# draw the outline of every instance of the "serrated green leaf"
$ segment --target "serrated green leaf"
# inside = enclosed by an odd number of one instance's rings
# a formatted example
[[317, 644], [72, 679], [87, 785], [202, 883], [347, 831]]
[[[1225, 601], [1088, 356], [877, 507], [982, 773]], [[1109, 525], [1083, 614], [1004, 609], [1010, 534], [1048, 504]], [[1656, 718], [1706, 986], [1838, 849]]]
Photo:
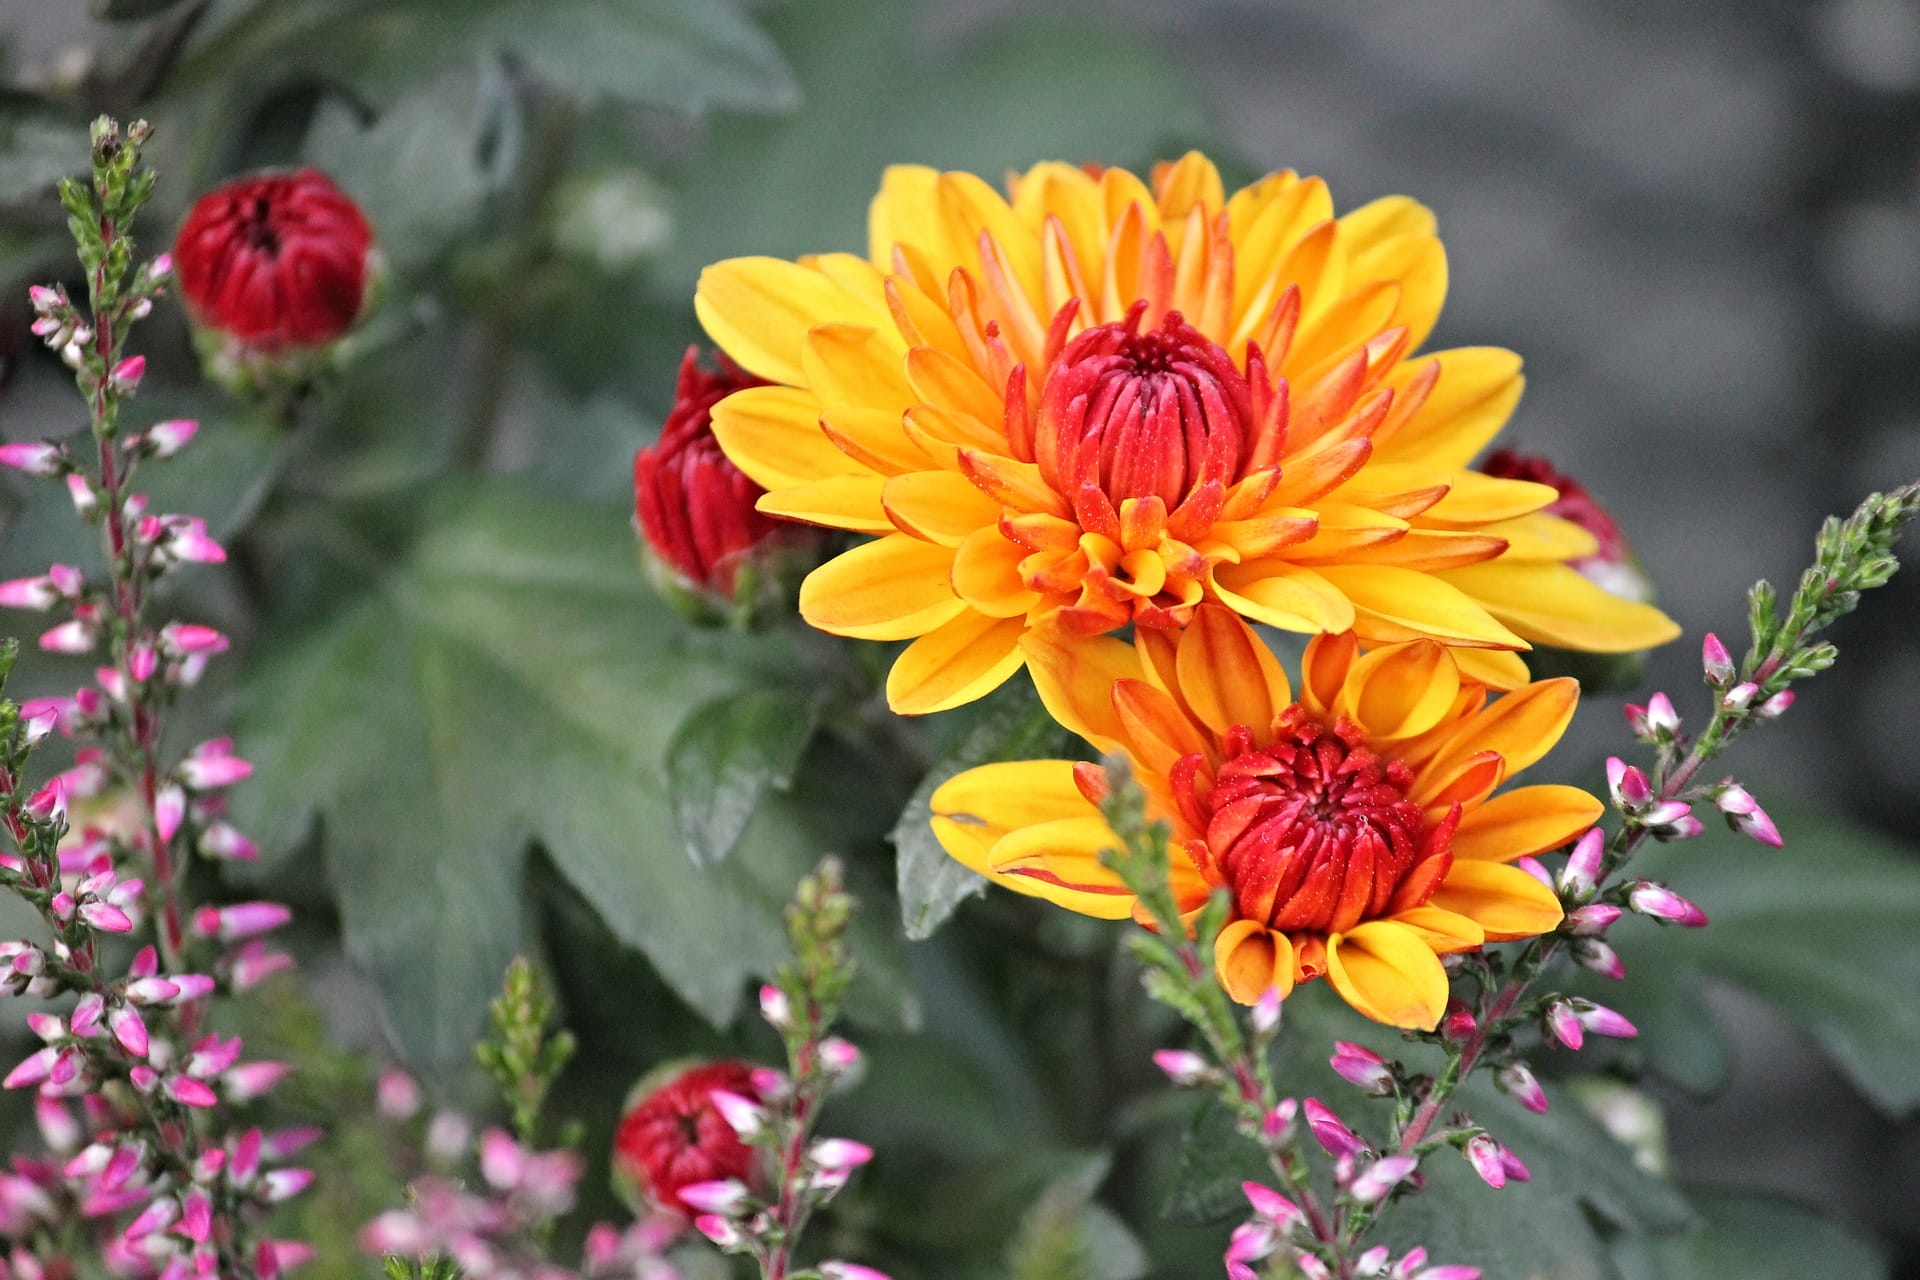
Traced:
[[258, 93], [269, 85], [317, 79], [346, 87], [363, 100], [389, 103], [419, 81], [447, 68], [490, 56], [509, 56], [556, 89], [582, 97], [698, 113], [710, 109], [775, 110], [789, 106], [795, 96], [790, 76], [774, 44], [726, 0], [325, 0], [296, 5], [260, 4], [208, 29], [176, 71], [171, 87], [190, 91], [217, 82], [228, 92]]
[[1614, 1258], [1620, 1280], [1804, 1280], [1885, 1280], [1892, 1273], [1885, 1249], [1827, 1214], [1778, 1198], [1720, 1190], [1699, 1190], [1690, 1194], [1704, 1221], [1697, 1232], [1667, 1237], [1629, 1238], [1617, 1243]]
[[1247, 1204], [1241, 1183], [1249, 1180], [1267, 1182], [1273, 1174], [1257, 1146], [1238, 1134], [1235, 1115], [1219, 1101], [1208, 1097], [1195, 1114], [1184, 1141], [1173, 1184], [1161, 1213], [1171, 1222], [1193, 1226], [1222, 1222], [1246, 1212]]
[[59, 178], [86, 170], [90, 162], [91, 146], [85, 121], [68, 118], [21, 94], [0, 93], [0, 205], [22, 202], [48, 195]]
[[976, 718], [947, 756], [931, 769], [905, 805], [890, 837], [897, 853], [897, 880], [903, 923], [908, 939], [923, 940], [933, 935], [964, 899], [982, 892], [989, 882], [948, 855], [931, 832], [931, 795], [941, 784], [966, 769], [992, 761], [1055, 758], [1069, 751], [1069, 735], [1051, 719], [1025, 680], [1005, 686], [975, 712]]
[[[358, 597], [283, 616], [262, 642], [239, 732], [259, 770], [236, 797], [241, 819], [278, 848], [296, 846], [312, 815], [319, 815], [348, 951], [380, 984], [392, 1032], [413, 1060], [463, 1066], [497, 976], [523, 940], [525, 851], [535, 839], [622, 941], [641, 950], [683, 1001], [718, 1023], [729, 1019], [748, 976], [769, 973], [784, 955], [779, 907], [822, 851], [854, 837], [827, 807], [763, 815], [722, 869], [695, 869], [677, 846], [661, 768], [668, 737], [688, 706], [779, 677], [777, 642], [689, 636], [639, 582], [622, 513], [548, 504], [497, 490], [456, 489], [414, 505], [418, 532], [394, 557], [336, 529], [331, 550], [318, 536], [301, 544], [302, 556], [330, 555], [365, 582]], [[910, 1017], [911, 987], [884, 935], [870, 929], [859, 944], [868, 1006], [892, 1005], [894, 1022]]]
[[1890, 1112], [1907, 1113], [1920, 1106], [1920, 1010], [1909, 995], [1920, 987], [1920, 952], [1912, 944], [1914, 922], [1920, 919], [1920, 857], [1884, 836], [1804, 808], [1772, 806], [1787, 845], [1778, 852], [1718, 828], [1698, 840], [1647, 849], [1633, 864], [1633, 873], [1665, 880], [1705, 909], [1712, 923], [1702, 930], [1665, 928], [1634, 918], [1615, 926], [1612, 939], [1628, 965], [1627, 981], [1594, 986], [1595, 995], [1641, 1024], [1643, 1035], [1632, 1046], [1662, 1073], [1701, 1090], [1718, 1085], [1725, 1061], [1703, 1038], [1713, 1033], [1699, 998], [1703, 977], [1734, 984], [1767, 1001], [1814, 1037], [1869, 1099]]
[[792, 690], [759, 690], [715, 700], [690, 711], [666, 749], [666, 769], [676, 826], [687, 854], [698, 866], [718, 863], [732, 850], [770, 790], [786, 790], [818, 722], [819, 704], [815, 698]]

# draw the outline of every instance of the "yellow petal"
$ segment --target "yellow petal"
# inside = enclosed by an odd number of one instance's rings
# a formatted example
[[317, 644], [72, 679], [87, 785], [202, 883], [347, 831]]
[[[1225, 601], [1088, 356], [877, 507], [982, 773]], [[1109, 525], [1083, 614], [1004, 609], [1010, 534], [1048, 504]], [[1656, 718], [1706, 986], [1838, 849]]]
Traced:
[[1415, 641], [1374, 650], [1352, 665], [1335, 709], [1351, 716], [1373, 738], [1404, 738], [1422, 734], [1437, 725], [1453, 706], [1459, 690], [1458, 669], [1449, 651], [1435, 641]]
[[885, 514], [881, 501], [885, 477], [868, 473], [859, 475], [836, 476], [773, 491], [762, 496], [755, 505], [759, 511], [785, 519], [872, 534], [890, 533], [895, 527]]
[[1541, 785], [1518, 788], [1494, 797], [1464, 815], [1451, 841], [1455, 859], [1506, 862], [1560, 847], [1597, 821], [1605, 810], [1600, 800], [1577, 788], [1563, 785]]
[[1215, 596], [1240, 615], [1285, 630], [1308, 633], [1344, 631], [1354, 625], [1354, 608], [1348, 597], [1318, 571], [1270, 560], [1258, 560], [1242, 565], [1222, 565], [1215, 568], [1212, 583]]
[[895, 339], [890, 340], [871, 327], [848, 324], [828, 324], [809, 331], [802, 343], [801, 360], [808, 386], [823, 406], [881, 411], [898, 421], [916, 398], [904, 371], [905, 350]]
[[1378, 199], [1354, 209], [1340, 219], [1343, 240], [1350, 253], [1364, 253], [1385, 242], [1407, 236], [1433, 236], [1437, 228], [1437, 221], [1432, 211], [1412, 198], [1404, 196], [1391, 196]]
[[1097, 813], [1091, 813], [1029, 825], [1010, 832], [998, 842], [989, 859], [996, 871], [1038, 873], [1068, 887], [1099, 890], [1125, 888], [1120, 876], [1102, 863], [1102, 855], [1117, 853], [1122, 847], [1120, 840]]
[[996, 832], [996, 838], [1014, 829], [1065, 818], [1085, 817], [1094, 812], [1093, 806], [1079, 791], [1074, 781], [1074, 762], [1065, 760], [995, 762], [966, 770], [936, 787], [930, 801], [933, 813], [962, 824]]
[[1025, 660], [1018, 645], [1026, 626], [1024, 618], [995, 618], [968, 610], [917, 639], [903, 651], [890, 670], [886, 687], [889, 706], [898, 715], [917, 715], [946, 710], [975, 700], [998, 687], [1019, 670]]
[[1050, 887], [1028, 876], [1010, 875], [994, 871], [989, 864], [990, 851], [1000, 838], [1000, 834], [983, 827], [962, 823], [937, 815], [930, 822], [933, 834], [946, 852], [956, 861], [1000, 887], [1029, 896], [1051, 898]]
[[1373, 1020], [1405, 1029], [1432, 1030], [1444, 1012], [1448, 996], [1448, 979], [1437, 955], [1416, 930], [1385, 920], [1364, 923], [1344, 934], [1335, 934], [1327, 940], [1328, 980], [1354, 1009]]
[[1527, 481], [1490, 477], [1475, 471], [1460, 469], [1449, 472], [1450, 488], [1445, 496], [1421, 514], [1421, 523], [1450, 528], [1473, 528], [1529, 514], [1558, 501], [1558, 491], [1551, 486]]
[[1543, 560], [1556, 562], [1582, 559], [1597, 554], [1600, 550], [1597, 538], [1585, 529], [1570, 521], [1540, 512], [1516, 518], [1490, 523], [1477, 532], [1503, 539], [1509, 544], [1501, 559], [1507, 562]]
[[1485, 931], [1469, 918], [1428, 904], [1402, 911], [1390, 917], [1392, 921], [1418, 931], [1428, 946], [1439, 955], [1478, 948], [1485, 942]]
[[961, 542], [954, 555], [952, 579], [955, 592], [975, 610], [990, 617], [1013, 618], [1021, 616], [1040, 599], [1039, 594], [1027, 587], [1020, 576], [1019, 567], [1028, 552], [1003, 536], [996, 524], [977, 529]]
[[1463, 591], [1436, 576], [1395, 566], [1320, 566], [1319, 573], [1350, 600], [1356, 612], [1355, 630], [1365, 639], [1383, 642], [1429, 637], [1452, 643], [1508, 648], [1527, 648], [1523, 640], [1498, 622]]
[[1524, 390], [1519, 356], [1499, 348], [1464, 348], [1440, 353], [1401, 365], [1387, 380], [1398, 392], [1410, 384], [1429, 360], [1438, 360], [1442, 369], [1437, 383], [1417, 414], [1380, 444], [1381, 456], [1387, 461], [1462, 470], [1503, 427]]
[[1222, 736], [1237, 724], [1263, 730], [1292, 700], [1289, 682], [1277, 660], [1246, 624], [1225, 607], [1202, 604], [1179, 639], [1175, 662], [1176, 686], [1191, 712], [1213, 732]]
[[803, 618], [819, 630], [865, 639], [904, 639], [922, 635], [964, 613], [966, 605], [953, 594], [950, 581], [952, 550], [897, 533], [851, 549], [815, 569], [802, 584], [799, 605]]
[[1283, 1000], [1291, 993], [1294, 983], [1294, 957], [1292, 945], [1287, 936], [1258, 922], [1243, 919], [1232, 921], [1223, 928], [1214, 942], [1214, 960], [1217, 979], [1230, 997], [1238, 1003], [1249, 1006], [1256, 1003], [1270, 990], [1276, 989]]
[[1427, 904], [1462, 915], [1481, 925], [1489, 942], [1505, 941], [1538, 936], [1557, 928], [1564, 915], [1556, 894], [1524, 870], [1488, 860], [1457, 861]]
[[1338, 701], [1350, 669], [1359, 656], [1356, 638], [1349, 632], [1321, 634], [1308, 643], [1302, 661], [1302, 679], [1301, 702], [1316, 716], [1325, 716]]
[[1539, 643], [1588, 652], [1636, 652], [1669, 642], [1680, 634], [1679, 626], [1657, 608], [1612, 595], [1565, 565], [1533, 562], [1506, 563], [1504, 559], [1443, 572], [1440, 576], [1464, 592], [1522, 636]]
[[821, 273], [798, 264], [765, 256], [729, 259], [703, 270], [694, 297], [697, 316], [710, 337], [743, 368], [773, 382], [807, 386], [800, 355], [807, 332], [818, 325], [871, 318], [859, 301]]
[[864, 468], [889, 476], [924, 470], [934, 464], [928, 455], [906, 435], [901, 415], [881, 410], [829, 406], [822, 411], [819, 430], [847, 459]]
[[1030, 631], [1021, 642], [1036, 690], [1053, 719], [1104, 752], [1117, 748], [1123, 728], [1112, 702], [1112, 689], [1119, 680], [1143, 678], [1142, 665], [1134, 647], [1111, 637], [1073, 638], [1051, 628]]
[[1437, 322], [1447, 293], [1448, 271], [1444, 247], [1435, 236], [1398, 236], [1350, 255], [1346, 278], [1355, 284], [1385, 280], [1399, 285], [1399, 298], [1391, 323], [1408, 329], [1408, 350], [1417, 349], [1425, 340]]
[[868, 470], [842, 452], [820, 429], [818, 404], [807, 390], [789, 387], [756, 387], [735, 392], [718, 403], [712, 411], [712, 429], [723, 450], [746, 475], [764, 489], [776, 490], [839, 475], [858, 474]]
[[[869, 256], [875, 267], [891, 272], [893, 246], [898, 243], [925, 243], [935, 228], [933, 215], [934, 195], [939, 175], [936, 169], [920, 165], [893, 165], [885, 169], [880, 188], [869, 207]], [[947, 260], [942, 266], [950, 268], [954, 264]]]
[[1531, 679], [1524, 659], [1517, 653], [1501, 650], [1466, 648], [1454, 648], [1452, 652], [1462, 680], [1476, 683], [1496, 692], [1503, 692], [1520, 687]]
[[[916, 347], [907, 353], [905, 368], [916, 399], [951, 413], [963, 413], [978, 421], [995, 424], [1001, 421], [1004, 410], [1004, 397], [969, 364], [944, 351], [930, 347]], [[1005, 451], [1004, 438], [995, 436], [995, 448]]]
[[895, 525], [903, 531], [932, 542], [955, 547], [975, 531], [996, 526], [1002, 509], [958, 472], [920, 471], [891, 477], [882, 490], [882, 506]]

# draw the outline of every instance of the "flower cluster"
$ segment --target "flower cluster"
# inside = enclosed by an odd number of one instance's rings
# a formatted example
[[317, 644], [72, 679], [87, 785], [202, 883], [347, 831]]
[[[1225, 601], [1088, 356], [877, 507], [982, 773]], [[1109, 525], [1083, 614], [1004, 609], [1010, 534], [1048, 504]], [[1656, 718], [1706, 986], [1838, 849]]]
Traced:
[[[196, 516], [153, 512], [133, 486], [143, 466], [174, 456], [195, 438], [196, 424], [176, 419], [129, 431], [120, 416], [145, 374], [144, 358], [125, 354], [126, 330], [150, 312], [171, 277], [166, 254], [135, 268], [129, 229], [153, 182], [138, 160], [147, 127], [95, 123], [93, 183], [62, 185], [89, 283], [84, 306], [57, 286], [32, 289], [36, 331], [72, 366], [93, 428], [84, 452], [57, 442], [16, 442], [0, 448], [0, 462], [33, 476], [63, 481], [80, 517], [101, 528], [107, 574], [98, 581], [63, 563], [36, 577], [0, 584], [0, 603], [60, 617], [39, 639], [43, 650], [98, 659], [92, 681], [71, 696], [0, 705], [0, 810], [12, 847], [0, 853], [0, 884], [40, 913], [51, 942], [5, 942], [5, 995], [75, 998], [65, 1015], [36, 1011], [28, 1022], [45, 1045], [10, 1070], [5, 1087], [34, 1090], [49, 1158], [17, 1161], [3, 1230], [47, 1268], [90, 1242], [116, 1275], [272, 1277], [310, 1254], [306, 1245], [262, 1237], [258, 1227], [272, 1206], [304, 1191], [312, 1174], [282, 1164], [318, 1135], [310, 1129], [270, 1135], [238, 1123], [231, 1110], [261, 1097], [292, 1070], [286, 1063], [242, 1060], [242, 1042], [209, 1026], [210, 997], [241, 992], [292, 963], [266, 941], [290, 916], [278, 903], [188, 903], [182, 881], [188, 859], [251, 859], [254, 844], [225, 820], [225, 792], [252, 772], [224, 738], [170, 756], [164, 734], [169, 710], [229, 642], [216, 630], [195, 624], [154, 622], [148, 609], [157, 584], [188, 564], [220, 563], [225, 553]], [[27, 794], [28, 753], [54, 729], [75, 742], [74, 765]], [[115, 938], [153, 937], [126, 962]]]

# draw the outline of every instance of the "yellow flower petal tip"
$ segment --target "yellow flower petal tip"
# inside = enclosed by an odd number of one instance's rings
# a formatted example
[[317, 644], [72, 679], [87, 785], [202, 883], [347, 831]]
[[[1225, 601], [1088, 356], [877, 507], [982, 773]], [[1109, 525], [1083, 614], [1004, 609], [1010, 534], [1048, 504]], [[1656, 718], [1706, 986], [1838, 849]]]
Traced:
[[1658, 612], [1607, 593], [1564, 567], [1596, 545], [1579, 527], [1531, 515], [1556, 499], [1550, 485], [1482, 476], [1468, 465], [1511, 415], [1523, 387], [1518, 356], [1492, 347], [1420, 354], [1445, 298], [1448, 268], [1430, 213], [1399, 197], [1337, 215], [1325, 183], [1286, 171], [1229, 194], [1208, 159], [1193, 153], [1149, 176], [1044, 163], [1013, 179], [1005, 195], [974, 176], [905, 165], [888, 170], [870, 209], [869, 257], [734, 258], [704, 271], [694, 304], [707, 333], [743, 367], [775, 384], [722, 417], [721, 444], [768, 492], [765, 512], [866, 534], [893, 548], [884, 565], [843, 557], [810, 580], [803, 613], [817, 627], [863, 638], [915, 640], [888, 687], [896, 711], [935, 711], [979, 697], [1018, 670], [1005, 638], [1040, 631], [1081, 639], [1130, 626], [1180, 631], [1206, 601], [1270, 625], [1312, 634], [1353, 630], [1371, 647], [1423, 637], [1496, 651], [1524, 651], [1532, 642], [1607, 650], [1658, 643], [1671, 626]]

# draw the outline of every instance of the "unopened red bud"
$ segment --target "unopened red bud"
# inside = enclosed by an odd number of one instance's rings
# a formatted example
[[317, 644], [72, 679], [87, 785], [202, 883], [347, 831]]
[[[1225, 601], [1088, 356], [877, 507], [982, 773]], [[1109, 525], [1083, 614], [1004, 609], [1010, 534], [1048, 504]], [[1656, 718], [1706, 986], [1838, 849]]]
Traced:
[[1477, 1029], [1477, 1022], [1473, 1013], [1463, 1000], [1453, 999], [1449, 1003], [1441, 1021], [1439, 1029], [1443, 1038], [1451, 1043], [1460, 1044], [1470, 1039]]

